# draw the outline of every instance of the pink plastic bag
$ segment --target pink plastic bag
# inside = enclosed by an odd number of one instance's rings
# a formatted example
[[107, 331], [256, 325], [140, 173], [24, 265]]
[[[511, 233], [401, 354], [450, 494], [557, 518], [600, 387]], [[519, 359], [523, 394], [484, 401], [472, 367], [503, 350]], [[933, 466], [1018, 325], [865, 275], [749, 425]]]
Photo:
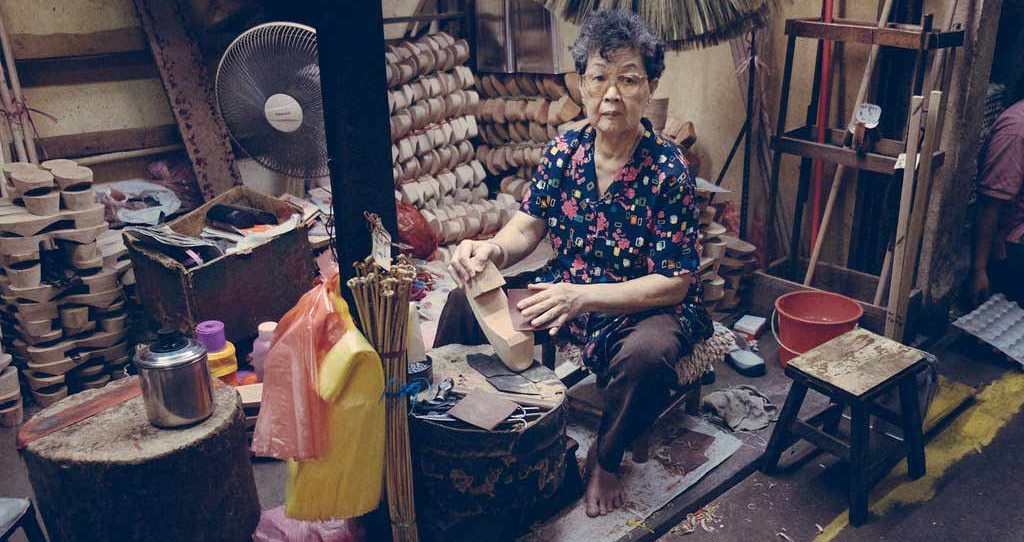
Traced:
[[253, 535], [253, 542], [365, 542], [365, 532], [357, 520], [304, 521], [287, 518], [284, 512], [284, 505], [263, 512], [256, 530]]
[[264, 382], [260, 413], [254, 432], [252, 451], [258, 456], [305, 461], [322, 457], [327, 451], [326, 405], [316, 392], [317, 387], [319, 362], [330, 348], [340, 339], [345, 330], [342, 320], [328, 297], [328, 288], [339, 288], [337, 266], [320, 269], [324, 280], [302, 296], [298, 302], [278, 323], [273, 342], [264, 363]]

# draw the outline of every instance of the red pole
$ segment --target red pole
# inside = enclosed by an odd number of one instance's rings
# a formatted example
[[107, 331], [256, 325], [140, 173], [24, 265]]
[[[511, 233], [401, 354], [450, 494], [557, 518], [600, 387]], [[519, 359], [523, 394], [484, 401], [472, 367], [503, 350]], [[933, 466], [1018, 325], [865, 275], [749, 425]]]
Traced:
[[[831, 89], [832, 41], [823, 39], [823, 45], [820, 70], [821, 76], [819, 87], [818, 106], [816, 124], [818, 129], [816, 139], [818, 143], [825, 143], [829, 120]], [[813, 178], [811, 231], [810, 246], [815, 246], [821, 220], [821, 188], [825, 165], [823, 161], [819, 160], [814, 163]], [[833, 0], [823, 0], [823, 21], [829, 23], [833, 22]]]

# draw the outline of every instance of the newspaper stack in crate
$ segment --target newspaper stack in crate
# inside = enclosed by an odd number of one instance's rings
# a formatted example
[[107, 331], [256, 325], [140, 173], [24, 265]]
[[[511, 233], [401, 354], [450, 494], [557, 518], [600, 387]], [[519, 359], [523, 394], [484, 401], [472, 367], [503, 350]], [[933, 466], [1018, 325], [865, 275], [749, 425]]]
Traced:
[[4, 347], [12, 355], [36, 404], [47, 406], [77, 391], [102, 387], [112, 379], [123, 376], [129, 359], [126, 341], [127, 321], [124, 284], [133, 282], [126, 250], [118, 233], [109, 231], [104, 216], [104, 206], [95, 202], [92, 171], [69, 160], [54, 160], [43, 163], [43, 167], [25, 163], [14, 163], [3, 166], [8, 178], [7, 197], [0, 201], [0, 258], [4, 271], [0, 284], [2, 290]]

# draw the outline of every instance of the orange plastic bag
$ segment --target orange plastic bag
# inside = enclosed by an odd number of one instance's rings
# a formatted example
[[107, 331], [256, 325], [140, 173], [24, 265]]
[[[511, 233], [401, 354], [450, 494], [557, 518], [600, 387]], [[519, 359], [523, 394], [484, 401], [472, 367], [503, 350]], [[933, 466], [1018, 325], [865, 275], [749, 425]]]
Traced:
[[298, 302], [278, 323], [274, 339], [265, 361], [264, 382], [260, 413], [254, 432], [252, 451], [258, 456], [282, 459], [311, 460], [322, 457], [327, 452], [327, 406], [317, 393], [319, 378], [319, 363], [345, 332], [345, 321], [338, 313], [328, 294], [329, 288], [338, 293], [339, 285], [337, 265], [326, 270], [322, 269], [322, 282], [302, 296]]

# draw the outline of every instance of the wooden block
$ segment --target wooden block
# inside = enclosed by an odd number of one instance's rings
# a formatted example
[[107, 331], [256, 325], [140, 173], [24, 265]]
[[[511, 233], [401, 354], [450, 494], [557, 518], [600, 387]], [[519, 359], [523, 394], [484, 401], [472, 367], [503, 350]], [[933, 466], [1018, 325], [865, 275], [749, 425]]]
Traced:
[[74, 186], [85, 184], [93, 184], [93, 171], [87, 167], [75, 165], [76, 166], [68, 166], [56, 167], [51, 172], [58, 186], [62, 190]]
[[557, 100], [568, 93], [568, 89], [560, 76], [556, 75], [549, 75], [544, 78], [544, 85], [545, 89], [552, 100]]
[[2, 171], [6, 174], [11, 175], [20, 171], [35, 171], [40, 169], [38, 165], [28, 162], [11, 162], [3, 164]]
[[31, 390], [31, 394], [36, 404], [42, 407], [48, 407], [67, 397], [68, 395], [68, 389], [66, 385], [63, 385], [35, 390]]
[[89, 307], [81, 306], [83, 307], [64, 307], [59, 310], [61, 325], [66, 328], [77, 329], [84, 327], [89, 320]]
[[483, 95], [488, 98], [494, 98], [498, 95], [493, 85], [493, 75], [486, 75], [479, 78], [480, 85], [479, 86]]
[[53, 186], [54, 176], [49, 172], [37, 169], [20, 168], [10, 173], [11, 182], [16, 192], [20, 194], [32, 190], [40, 188], [49, 188]]
[[580, 116], [582, 109], [577, 103], [566, 97], [559, 100], [565, 100], [564, 104], [560, 109], [558, 117], [558, 124], [562, 124], [573, 120]]
[[121, 314], [121, 315], [99, 320], [99, 325], [103, 332], [114, 333], [123, 332], [127, 326], [127, 314]]
[[101, 362], [92, 363], [86, 364], [75, 369], [69, 373], [76, 379], [85, 380], [93, 379], [99, 375], [103, 374], [106, 370], [106, 366]]
[[534, 343], [532, 333], [526, 333], [515, 330], [512, 324], [507, 304], [507, 297], [503, 290], [496, 288], [474, 297], [468, 296], [471, 307], [489, 342], [494, 348], [499, 357], [512, 371], [523, 371], [533, 364], [533, 351]]
[[0, 397], [7, 397], [17, 395], [20, 389], [18, 374], [19, 374], [18, 368], [9, 365], [0, 372]]
[[[81, 358], [87, 356], [83, 351], [91, 349], [100, 349], [92, 352], [103, 351], [123, 342], [126, 333], [123, 331], [114, 333], [102, 332], [95, 333], [85, 337], [70, 338], [52, 345], [42, 346], [32, 346], [27, 349], [30, 364], [42, 364], [58, 362], [67, 357], [72, 353], [80, 354]], [[125, 354], [121, 354], [112, 357], [111, 359], [120, 357]], [[36, 371], [40, 369], [33, 367]]]
[[546, 125], [535, 122], [530, 122], [528, 127], [529, 129], [529, 139], [536, 142], [542, 142], [547, 141], [547, 134]]
[[583, 104], [583, 102], [580, 85], [581, 81], [579, 73], [574, 72], [565, 73], [564, 82], [568, 94], [575, 103], [579, 104]]
[[[18, 288], [11, 285], [2, 286], [5, 298], [12, 302], [18, 299], [26, 299], [40, 303], [45, 303], [51, 301], [62, 293], [56, 286], [45, 284], [34, 288]], [[82, 283], [86, 293], [109, 292], [119, 287], [117, 270], [113, 268], [107, 268], [94, 275], [89, 275], [82, 277]], [[75, 291], [80, 291], [83, 287], [79, 287]]]
[[[43, 374], [58, 375], [64, 374], [92, 360], [118, 360], [127, 356], [127, 344], [122, 342], [106, 348], [76, 353], [74, 358], [61, 358], [54, 361], [44, 362], [38, 362], [33, 360], [30, 355], [27, 365], [29, 369]], [[30, 346], [29, 350], [37, 347]]]
[[111, 376], [108, 374], [103, 374], [93, 379], [84, 381], [79, 384], [84, 389], [99, 389], [107, 385], [111, 380]]
[[756, 247], [750, 243], [733, 236], [721, 235], [721, 239], [727, 243], [726, 252], [730, 255], [737, 257], [741, 257], [751, 255], [756, 252]]
[[5, 427], [12, 427], [22, 424], [24, 417], [23, 403], [20, 398], [10, 406], [0, 409], [0, 426]]
[[714, 222], [709, 223], [702, 231], [706, 238], [723, 237], [727, 230], [724, 226]]
[[476, 297], [484, 293], [499, 289], [507, 283], [501, 273], [493, 263], [488, 263], [481, 272], [476, 275], [473, 281], [466, 285], [466, 295], [470, 298]]
[[703, 246], [703, 255], [712, 258], [720, 258], [725, 254], [727, 245], [726, 241], [725, 241], [720, 238], [712, 238], [704, 241]]
[[31, 389], [35, 390], [53, 386], [58, 386], [66, 383], [66, 379], [65, 375], [49, 375], [28, 370], [22, 372], [22, 375]]
[[5, 268], [6, 275], [10, 282], [11, 286], [18, 288], [36, 288], [40, 286], [41, 276], [41, 264], [38, 261], [34, 262], [25, 262], [13, 265]]
[[244, 409], [259, 408], [261, 404], [263, 387], [263, 383], [252, 384], [234, 387], [241, 399]]
[[11, 234], [24, 237], [36, 235], [43, 230], [58, 223], [68, 223], [72, 229], [84, 229], [106, 224], [104, 218], [104, 209], [102, 205], [96, 204], [87, 209], [74, 211], [69, 210], [61, 211], [51, 216], [36, 216], [23, 209], [14, 207], [15, 211], [8, 211], [0, 217], [0, 231]]

